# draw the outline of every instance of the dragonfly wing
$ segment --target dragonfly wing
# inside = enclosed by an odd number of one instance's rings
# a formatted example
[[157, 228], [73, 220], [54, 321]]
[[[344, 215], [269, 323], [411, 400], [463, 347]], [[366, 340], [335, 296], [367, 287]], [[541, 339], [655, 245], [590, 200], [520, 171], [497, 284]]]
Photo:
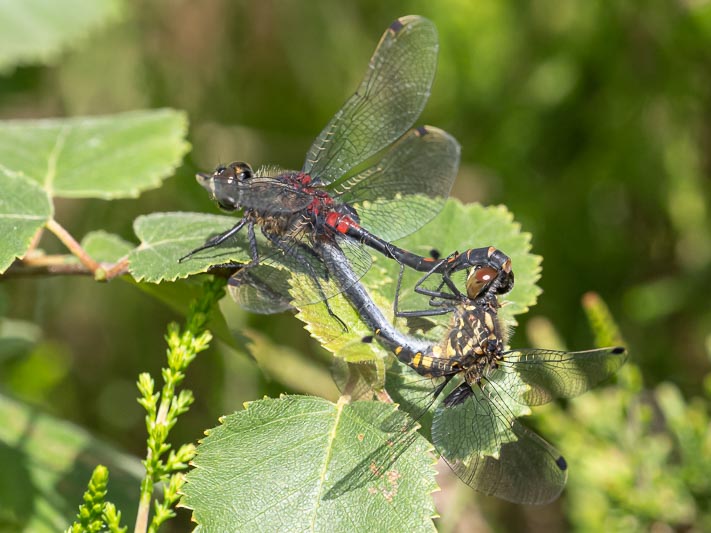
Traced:
[[228, 290], [233, 299], [242, 307], [251, 312], [259, 314], [270, 314], [282, 312], [292, 308], [290, 295], [288, 293], [290, 275], [289, 271], [277, 266], [261, 264], [256, 266], [241, 270], [231, 277], [228, 283]]
[[410, 130], [374, 165], [338, 185], [344, 192], [338, 200], [348, 203], [356, 209], [363, 227], [382, 238], [389, 241], [401, 238], [417, 230], [434, 217], [442, 208], [450, 192], [458, 171], [460, 156], [460, 147], [456, 139], [441, 129], [429, 126], [424, 126]]
[[467, 397], [455, 405], [447, 405], [447, 401], [435, 411], [432, 429], [433, 443], [438, 451], [461, 480], [478, 491], [513, 502], [529, 504], [545, 504], [557, 498], [563, 489], [567, 479], [567, 467], [565, 461], [555, 448], [538, 435], [518, 422], [495, 388], [486, 392], [475, 387]]
[[531, 504], [546, 504], [556, 499], [564, 489], [567, 479], [567, 466], [564, 459], [555, 448], [538, 435], [516, 421], [510, 431], [519, 439], [512, 443], [506, 443], [501, 446], [498, 457], [473, 455], [463, 460], [453, 461], [445, 456], [445, 460], [462, 481], [480, 492], [516, 503]]
[[406, 16], [398, 19], [390, 26], [381, 39], [370, 61], [367, 73], [356, 92], [335, 115], [316, 139], [309, 150], [303, 170], [325, 184], [333, 182], [361, 163], [399, 138], [412, 126], [422, 111], [429, 96], [436, 68], [438, 45], [436, 28], [432, 22], [419, 16]]
[[236, 302], [249, 311], [260, 314], [269, 314], [284, 311], [302, 303], [313, 303], [332, 295], [325, 292], [328, 287], [328, 277], [324, 267], [307, 245], [300, 241], [283, 238], [273, 240], [274, 244], [269, 246], [270, 254], [260, 254], [258, 265], [239, 271], [229, 280], [229, 291]]
[[583, 393], [613, 375], [627, 360], [627, 351], [620, 346], [576, 352], [567, 352], [541, 349], [517, 350], [505, 353], [501, 369], [509, 374], [512, 379], [518, 379], [527, 385], [527, 389], [521, 395], [519, 401], [527, 405], [539, 405], [544, 404], [556, 398], [572, 398]]

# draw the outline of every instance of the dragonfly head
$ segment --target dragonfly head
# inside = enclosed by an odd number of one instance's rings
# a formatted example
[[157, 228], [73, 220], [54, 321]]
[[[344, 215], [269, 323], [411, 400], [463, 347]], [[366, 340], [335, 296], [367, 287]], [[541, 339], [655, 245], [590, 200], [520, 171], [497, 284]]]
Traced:
[[467, 277], [466, 284], [467, 297], [471, 299], [475, 299], [487, 293], [491, 293], [500, 295], [508, 293], [513, 287], [514, 283], [514, 275], [510, 268], [510, 259], [508, 268], [500, 269], [488, 266], [476, 266], [471, 269]]
[[229, 211], [240, 209], [240, 193], [243, 183], [253, 177], [254, 174], [252, 168], [247, 163], [241, 162], [233, 162], [226, 166], [218, 166], [211, 174], [199, 173], [196, 176], [198, 183], [207, 190], [213, 200], [217, 202], [222, 209]]

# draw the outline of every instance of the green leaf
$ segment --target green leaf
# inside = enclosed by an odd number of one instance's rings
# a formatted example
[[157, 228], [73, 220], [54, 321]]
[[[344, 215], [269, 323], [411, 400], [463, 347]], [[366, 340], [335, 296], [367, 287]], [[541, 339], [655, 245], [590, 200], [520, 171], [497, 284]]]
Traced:
[[194, 469], [188, 474], [182, 504], [195, 511], [193, 517], [200, 527], [210, 531], [258, 530], [269, 531], [433, 531], [432, 518], [434, 511], [429, 493], [436, 489], [432, 457], [424, 451], [430, 446], [415, 433], [401, 433], [409, 418], [391, 405], [376, 402], [334, 403], [314, 397], [285, 396], [278, 399], [267, 399], [250, 403], [247, 409], [224, 418], [221, 426], [213, 429], [199, 446]]
[[109, 499], [114, 502], [129, 516], [135, 515], [143, 468], [138, 460], [121, 453], [94, 438], [77, 426], [42, 413], [37, 409], [0, 395], [0, 462], [3, 466], [3, 474], [0, 478], [0, 531], [59, 532], [72, 522], [94, 468], [99, 462], [110, 469]]
[[114, 263], [129, 253], [135, 246], [116, 235], [101, 230], [88, 233], [82, 240], [81, 246], [92, 258], [100, 262]]
[[180, 163], [189, 146], [184, 139], [187, 127], [185, 113], [164, 109], [95, 117], [81, 117], [66, 119], [24, 120], [0, 122], [0, 162], [6, 169], [23, 174], [36, 182], [51, 195], [59, 197], [113, 199], [139, 196], [145, 190], [159, 187]]
[[192, 213], [157, 213], [136, 218], [134, 222], [134, 230], [142, 244], [130, 254], [130, 271], [136, 280], [157, 283], [163, 281], [172, 281], [194, 274], [206, 272], [210, 266], [230, 262], [246, 262], [250, 260], [245, 232], [240, 232], [222, 245], [199, 253], [179, 264], [178, 260], [194, 249], [202, 245], [210, 237], [228, 230], [235, 225], [237, 219], [233, 217]]
[[16, 258], [22, 257], [27, 251], [36, 233], [42, 228], [52, 215], [52, 206], [46, 192], [34, 182], [17, 173], [11, 171], [0, 165], [0, 220], [0, 231], [3, 237], [0, 241], [0, 273], [4, 272]]
[[118, 18], [124, 3], [119, 0], [63, 0], [59, 2], [55, 0], [0, 0], [0, 71], [7, 71], [18, 65], [34, 63], [49, 63], [54, 59], [66, 48], [84, 40], [89, 32], [93, 32]]
[[[374, 332], [361, 320], [359, 314], [343, 295], [327, 286], [324, 290], [328, 293], [337, 295], [327, 301], [333, 313], [348, 327], [348, 331], [344, 331], [342, 323], [329, 314], [324, 303], [320, 303], [302, 306], [296, 316], [306, 324], [305, 329], [329, 351], [349, 362], [362, 362], [385, 357], [390, 353], [376, 342], [364, 343], [363, 338], [372, 336]], [[393, 321], [392, 303], [378, 291], [371, 289], [370, 296], [389, 320]], [[371, 278], [384, 280], [387, 275], [378, 262], [371, 267]], [[292, 284], [300, 283], [298, 279], [292, 279]], [[313, 301], [317, 300], [315, 293]]]
[[[210, 266], [216, 263], [232, 261], [241, 262], [249, 260], [246, 243], [239, 234], [222, 246], [200, 253], [181, 263], [177, 261], [192, 250], [201, 245], [213, 234], [225, 231], [234, 225], [236, 218], [230, 217], [189, 213], [155, 213], [138, 217], [134, 222], [134, 230], [142, 244], [129, 252], [129, 270], [139, 289], [162, 301], [182, 315], [186, 315], [190, 304], [202, 292], [202, 284], [191, 279], [178, 283], [161, 283], [206, 272]], [[219, 310], [215, 309], [211, 312], [207, 328], [224, 342], [235, 347], [235, 340]]]

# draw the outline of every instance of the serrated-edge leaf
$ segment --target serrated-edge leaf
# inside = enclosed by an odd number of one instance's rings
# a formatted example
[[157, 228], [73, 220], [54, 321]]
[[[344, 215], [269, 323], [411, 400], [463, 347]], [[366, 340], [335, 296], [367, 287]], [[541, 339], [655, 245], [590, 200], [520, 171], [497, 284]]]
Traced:
[[[443, 257], [455, 251], [462, 252], [470, 248], [494, 246], [512, 258], [512, 268], [516, 278], [514, 289], [502, 298], [507, 304], [502, 311], [503, 315], [511, 316], [525, 312], [535, 304], [541, 291], [536, 283], [540, 277], [542, 257], [531, 253], [531, 233], [521, 231], [521, 224], [515, 221], [513, 214], [504, 205], [484, 206], [478, 203], [462, 204], [459, 200], [449, 199], [438, 216], [417, 232], [395, 243], [404, 248], [426, 256], [431, 249], [437, 249]], [[420, 273], [411, 273], [410, 279], [420, 277]], [[366, 275], [366, 284], [370, 281]]]
[[0, 232], [4, 236], [0, 244], [0, 274], [4, 272], [13, 262], [17, 258], [24, 256], [32, 242], [34, 236], [49, 220], [53, 212], [52, 204], [46, 192], [35, 183], [22, 175], [0, 166], [0, 222]]
[[[431, 447], [420, 437], [383, 471], [379, 471], [376, 460], [381, 456], [369, 454], [388, 446], [387, 433], [379, 435], [378, 425], [408, 418], [393, 406], [376, 402], [332, 403], [319, 398], [283, 395], [280, 399], [266, 399], [248, 403], [246, 410], [221, 418], [222, 425], [210, 430], [200, 444], [183, 492], [182, 505], [193, 510], [193, 519], [205, 530], [366, 531], [435, 531], [431, 520], [435, 512], [429, 493], [435, 490], [433, 460], [427, 452]], [[327, 497], [345, 479], [348, 487], [332, 498]]]
[[129, 270], [136, 281], [143, 282], [158, 283], [164, 281], [173, 281], [193, 275], [207, 272], [211, 265], [229, 262], [247, 262], [250, 258], [246, 241], [242, 232], [219, 247], [208, 250], [196, 255], [181, 263], [177, 261], [192, 250], [201, 245], [212, 235], [226, 231], [236, 223], [237, 219], [233, 217], [187, 212], [164, 212], [139, 216], [133, 221], [134, 232], [141, 242], [140, 246], [132, 251], [129, 256], [130, 265]]
[[94, 198], [109, 199], [138, 197], [143, 191], [158, 187], [180, 163], [190, 146], [184, 138], [187, 131], [187, 117], [185, 112], [167, 109], [135, 111], [113, 115], [32, 120], [13, 120], [0, 122], [0, 162], [12, 171], [21, 172], [38, 183], [53, 196], [72, 198]]
[[[305, 323], [305, 329], [326, 349], [335, 355], [349, 362], [360, 362], [384, 357], [389, 353], [377, 343], [364, 343], [363, 339], [368, 336], [372, 336], [374, 332], [362, 321], [358, 313], [341, 292], [328, 299], [328, 306], [333, 314], [329, 313], [325, 303], [321, 302], [300, 306], [296, 317]], [[383, 297], [378, 292], [370, 291], [371, 299], [382, 309], [392, 309], [392, 305]], [[384, 273], [374, 261], [372, 269]], [[337, 293], [337, 290], [326, 289], [331, 293]], [[292, 283], [299, 283], [299, 279], [292, 279]], [[313, 300], [318, 299], [314, 292]], [[344, 330], [344, 323], [348, 329]]]

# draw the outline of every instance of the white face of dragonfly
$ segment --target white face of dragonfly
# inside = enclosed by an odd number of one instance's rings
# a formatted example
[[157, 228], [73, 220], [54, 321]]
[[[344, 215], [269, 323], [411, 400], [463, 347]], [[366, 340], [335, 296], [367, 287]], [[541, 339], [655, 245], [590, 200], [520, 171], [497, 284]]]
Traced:
[[198, 183], [207, 190], [212, 200], [216, 201], [221, 208], [228, 211], [234, 211], [241, 208], [240, 192], [243, 184], [254, 176], [253, 170], [247, 163], [241, 162], [233, 162], [226, 166], [220, 166], [211, 174], [198, 173], [196, 176]]

